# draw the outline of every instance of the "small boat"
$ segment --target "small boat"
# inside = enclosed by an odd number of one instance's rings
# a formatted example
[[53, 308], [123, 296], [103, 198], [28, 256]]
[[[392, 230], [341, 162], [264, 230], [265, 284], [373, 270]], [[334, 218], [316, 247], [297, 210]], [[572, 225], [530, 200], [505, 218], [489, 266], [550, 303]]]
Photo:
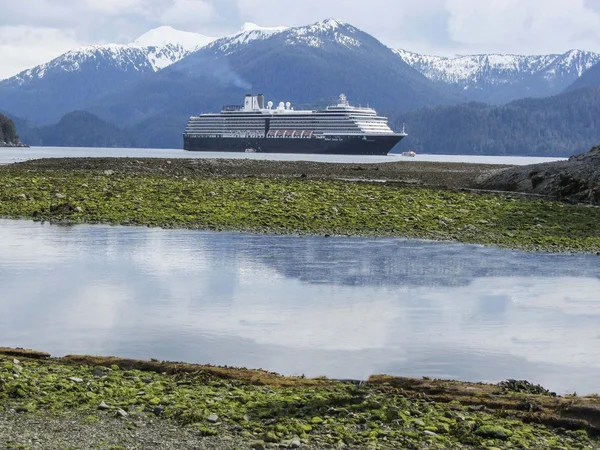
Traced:
[[245, 151], [245, 153], [256, 153], [256, 150], [253, 148], [246, 148]]
[[416, 153], [415, 152], [411, 150], [412, 151], [403, 152], [402, 151], [401, 156], [410, 157], [415, 157], [416, 155]]

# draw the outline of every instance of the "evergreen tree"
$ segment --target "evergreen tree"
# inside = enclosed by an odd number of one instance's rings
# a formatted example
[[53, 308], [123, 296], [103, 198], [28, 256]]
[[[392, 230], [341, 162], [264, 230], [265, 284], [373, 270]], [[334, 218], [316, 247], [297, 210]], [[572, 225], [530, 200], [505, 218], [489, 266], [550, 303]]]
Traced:
[[11, 119], [1, 114], [0, 115], [0, 144], [3, 143], [10, 145], [19, 143], [19, 137], [16, 131], [15, 125]]

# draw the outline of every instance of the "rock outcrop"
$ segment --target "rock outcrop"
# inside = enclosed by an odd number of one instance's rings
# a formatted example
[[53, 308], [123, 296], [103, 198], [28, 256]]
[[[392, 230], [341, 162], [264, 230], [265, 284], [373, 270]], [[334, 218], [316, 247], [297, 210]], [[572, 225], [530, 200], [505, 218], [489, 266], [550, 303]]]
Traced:
[[0, 147], [28, 147], [27, 145], [19, 141], [19, 142], [14, 143], [12, 142], [7, 143], [3, 142], [0, 142]]
[[554, 162], [509, 168], [486, 175], [481, 176], [477, 181], [476, 186], [482, 189], [507, 191], [536, 194], [574, 203], [586, 203], [600, 205], [600, 146], [596, 146], [586, 153], [574, 156], [565, 161]]

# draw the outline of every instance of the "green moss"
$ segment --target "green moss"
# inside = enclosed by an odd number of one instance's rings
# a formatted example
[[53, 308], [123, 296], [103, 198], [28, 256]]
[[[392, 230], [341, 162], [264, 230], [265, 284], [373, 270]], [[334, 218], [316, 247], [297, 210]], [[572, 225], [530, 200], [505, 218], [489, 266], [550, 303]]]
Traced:
[[99, 223], [221, 230], [242, 230], [255, 232], [381, 236], [399, 236], [457, 241], [535, 250], [600, 252], [600, 208], [496, 195], [337, 181], [304, 181], [292, 179], [230, 178], [182, 178], [164, 175], [106, 175], [90, 172], [50, 172], [18, 170], [0, 171], [0, 216], [75, 223]]
[[[424, 441], [432, 441], [431, 448], [478, 448], [511, 446], [515, 448], [546, 448], [549, 442], [553, 448], [579, 448], [600, 443], [589, 437], [585, 431], [568, 431], [553, 429], [538, 423], [529, 424], [516, 418], [516, 412], [508, 414], [503, 410], [471, 411], [469, 402], [436, 403], [412, 394], [407, 390], [367, 384], [358, 387], [352, 383], [328, 382], [318, 385], [262, 386], [235, 379], [226, 380], [201, 371], [166, 373], [150, 373], [137, 370], [110, 370], [106, 378], [93, 377], [94, 366], [60, 364], [55, 361], [26, 361], [21, 363], [21, 377], [14, 380], [11, 360], [0, 357], [0, 377], [2, 389], [9, 394], [0, 399], [0, 409], [9, 410], [26, 405], [30, 414], [72, 414], [87, 423], [94, 423], [98, 417], [114, 417], [116, 408], [124, 408], [133, 417], [147, 416], [156, 418], [154, 411], [157, 398], [165, 409], [158, 420], [167, 420], [184, 429], [188, 428], [204, 436], [217, 436], [235, 433], [250, 441], [259, 438], [264, 446], [300, 437], [321, 446], [345, 444], [355, 448], [419, 448]], [[206, 418], [217, 413], [219, 422], [207, 425]], [[112, 407], [107, 411], [98, 411], [98, 405], [103, 401]], [[71, 377], [83, 378], [85, 383], [72, 383]], [[124, 421], [123, 426], [134, 428], [136, 423]], [[520, 394], [509, 393], [510, 398]], [[548, 396], [539, 396], [553, 402]]]
[[513, 435], [513, 432], [507, 429], [500, 426], [494, 425], [484, 425], [479, 427], [475, 430], [475, 434], [482, 437], [486, 438], [497, 439], [502, 439], [504, 440], [508, 438]]
[[198, 431], [201, 436], [216, 436], [219, 434], [218, 430], [213, 429], [205, 427], [200, 427], [199, 426]]

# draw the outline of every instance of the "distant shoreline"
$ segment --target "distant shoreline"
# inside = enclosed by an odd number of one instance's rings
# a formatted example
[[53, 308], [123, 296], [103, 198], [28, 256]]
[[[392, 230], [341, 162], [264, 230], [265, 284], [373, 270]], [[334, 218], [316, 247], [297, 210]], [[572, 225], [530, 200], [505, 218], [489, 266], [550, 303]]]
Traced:
[[23, 143], [11, 144], [0, 143], [0, 148], [29, 148], [31, 147]]

